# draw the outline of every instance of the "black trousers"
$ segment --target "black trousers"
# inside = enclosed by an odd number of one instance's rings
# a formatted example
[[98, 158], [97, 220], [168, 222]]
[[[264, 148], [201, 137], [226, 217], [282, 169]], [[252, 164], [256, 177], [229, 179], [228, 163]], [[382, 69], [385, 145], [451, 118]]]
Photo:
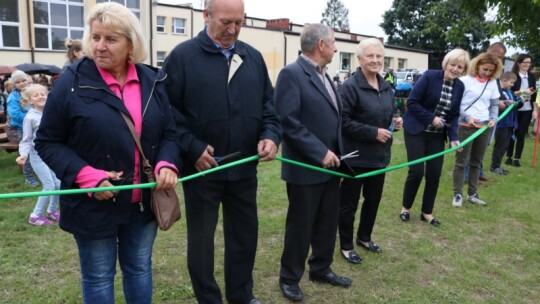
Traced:
[[308, 261], [310, 274], [321, 276], [330, 272], [335, 245], [338, 218], [339, 188], [339, 177], [333, 177], [328, 181], [323, 183], [308, 185], [299, 185], [287, 183], [287, 193], [289, 201], [289, 206], [286, 221], [284, 248], [281, 259], [280, 281], [287, 284], [298, 284], [304, 272], [306, 260], [311, 246], [311, 255]]
[[[344, 179], [341, 184], [339, 216], [339, 227], [340, 245], [342, 250], [354, 250], [353, 239], [354, 221], [360, 197], [361, 191], [364, 198], [360, 215], [360, 221], [357, 233], [357, 238], [362, 241], [366, 242], [371, 241], [371, 236], [375, 222], [382, 194], [385, 177], [385, 174], [379, 174], [374, 176], [358, 179]], [[369, 168], [351, 167], [357, 175], [376, 170], [378, 168]]]
[[[404, 185], [403, 196], [403, 200], [402, 204], [404, 208], [409, 209], [412, 207], [419, 188], [425, 173], [425, 184], [422, 202], [422, 212], [425, 214], [432, 214], [441, 175], [444, 157], [438, 157], [425, 162], [409, 166], [408, 175]], [[412, 135], [405, 132], [404, 136], [407, 155], [407, 160], [411, 161], [438, 153], [444, 150], [445, 140], [445, 133], [434, 133], [422, 132], [416, 135]]]
[[[532, 118], [532, 110], [527, 111], [517, 111], [518, 128], [515, 132], [516, 138], [514, 141], [512, 138], [508, 146], [507, 153], [507, 157], [512, 158], [520, 159], [523, 151], [525, 140], [529, 127], [530, 122]], [[515, 155], [514, 152], [514, 144], [515, 146]]]
[[257, 179], [253, 178], [236, 181], [207, 181], [204, 177], [183, 183], [186, 209], [186, 215], [188, 242], [188, 268], [194, 292], [199, 303], [222, 303], [222, 299], [220, 289], [214, 277], [214, 236], [218, 220], [220, 204], [221, 202], [223, 213], [223, 227], [225, 247], [224, 269], [225, 275], [226, 298], [229, 303], [248, 303], [253, 297], [253, 279], [252, 274], [257, 246], [258, 224], [256, 200], [257, 184]]
[[513, 127], [505, 127], [503, 128], [496, 128], [495, 135], [495, 143], [492, 151], [491, 168], [494, 169], [501, 167], [502, 159], [510, 144], [510, 142], [513, 132]]

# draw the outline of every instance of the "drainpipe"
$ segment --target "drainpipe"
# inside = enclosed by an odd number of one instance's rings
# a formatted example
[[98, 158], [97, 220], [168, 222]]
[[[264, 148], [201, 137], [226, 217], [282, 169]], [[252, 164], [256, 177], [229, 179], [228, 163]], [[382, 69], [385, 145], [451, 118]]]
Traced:
[[189, 38], [193, 38], [194, 36], [194, 28], [193, 30], [194, 24], [194, 9], [192, 5], [191, 10], [191, 37]]
[[287, 33], [283, 32], [284, 36], [284, 59], [283, 66], [284, 68], [287, 64], [287, 39], [286, 34]]
[[150, 24], [150, 48], [149, 52], [150, 56], [150, 65], [153, 66], [154, 66], [153, 57], [153, 47], [154, 43], [153, 26], [153, 19], [154, 15], [153, 12], [153, 8], [156, 3], [156, 1], [151, 1], [150, 6], [149, 12], [150, 18], [149, 26]]
[[28, 0], [26, 1], [27, 13], [27, 24], [28, 30], [29, 42], [31, 58], [31, 63], [34, 63], [35, 61], [35, 52], [33, 44], [32, 27], [31, 17], [30, 10], [30, 0]]

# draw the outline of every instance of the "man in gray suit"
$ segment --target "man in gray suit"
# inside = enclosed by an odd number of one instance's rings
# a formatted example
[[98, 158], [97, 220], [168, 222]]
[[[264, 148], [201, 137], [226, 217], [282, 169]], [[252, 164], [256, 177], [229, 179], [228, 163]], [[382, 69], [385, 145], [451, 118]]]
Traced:
[[[320, 24], [310, 24], [305, 27], [300, 37], [302, 53], [295, 63], [286, 66], [279, 74], [275, 90], [275, 105], [283, 130], [283, 157], [297, 161], [335, 170], [340, 166], [340, 160], [338, 156], [342, 150], [341, 135], [341, 101], [336, 89], [326, 71], [336, 51], [334, 33], [328, 26]], [[334, 274], [330, 267], [332, 263], [338, 219], [339, 203], [339, 177], [283, 163], [282, 168], [282, 178], [286, 183], [289, 206], [286, 222], [285, 244], [281, 260], [280, 287], [285, 297], [293, 301], [302, 301], [303, 295], [298, 284], [304, 272], [306, 259], [311, 245], [312, 253], [309, 259], [309, 276], [310, 280], [348, 288], [351, 284], [351, 280]]]

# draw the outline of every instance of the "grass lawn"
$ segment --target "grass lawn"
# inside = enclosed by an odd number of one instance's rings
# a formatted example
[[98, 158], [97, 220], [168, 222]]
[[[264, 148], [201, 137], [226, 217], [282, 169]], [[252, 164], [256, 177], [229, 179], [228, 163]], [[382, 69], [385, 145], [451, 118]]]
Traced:
[[[363, 260], [360, 265], [347, 264], [336, 249], [333, 271], [353, 279], [353, 286], [347, 290], [309, 282], [306, 274], [300, 283], [305, 295], [304, 303], [540, 303], [540, 211], [539, 168], [531, 168], [533, 140], [527, 139], [521, 168], [509, 167], [510, 175], [488, 183], [488, 187], [479, 190], [482, 199], [489, 203], [485, 208], [465, 203], [462, 208], [452, 208], [452, 170], [454, 154], [447, 154], [434, 214], [442, 223], [442, 227], [434, 228], [420, 221], [421, 190], [411, 212], [411, 220], [404, 224], [398, 218], [406, 169], [396, 170], [388, 173], [373, 237], [384, 251], [379, 255], [357, 249]], [[28, 217], [34, 206], [35, 198], [0, 200], [0, 303], [82, 303], [77, 250], [72, 236], [60, 230], [57, 225], [45, 228], [32, 226], [27, 223]], [[287, 202], [284, 183], [280, 179], [280, 163], [276, 161], [259, 165], [259, 243], [254, 274], [256, 295], [263, 303], [289, 303], [282, 296], [277, 282], [283, 242]], [[154, 303], [195, 303], [186, 266], [186, 225], [184, 218], [169, 231], [159, 233], [154, 247]], [[16, 156], [1, 150], [0, 155], [0, 193], [22, 192], [36, 190], [26, 186], [14, 160]], [[216, 276], [224, 294], [223, 273], [223, 245], [222, 228], [218, 225], [216, 236]], [[405, 162], [405, 150], [402, 140], [402, 132], [397, 132], [393, 149], [392, 164]], [[123, 303], [120, 274], [115, 282], [117, 303]], [[491, 146], [486, 155], [485, 167], [490, 167]]]

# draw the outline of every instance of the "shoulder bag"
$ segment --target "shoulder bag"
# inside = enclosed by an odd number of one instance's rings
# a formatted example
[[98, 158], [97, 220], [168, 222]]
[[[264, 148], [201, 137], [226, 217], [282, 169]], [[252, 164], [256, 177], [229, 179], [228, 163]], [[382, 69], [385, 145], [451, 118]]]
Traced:
[[[158, 190], [154, 187], [151, 191], [151, 208], [155, 216], [157, 222], [160, 229], [164, 231], [168, 230], [173, 224], [181, 218], [181, 211], [178, 196], [174, 190], [170, 191]], [[143, 170], [147, 177], [149, 182], [155, 182], [156, 180], [153, 172], [153, 168], [150, 164], [149, 160], [145, 157], [142, 147], [134, 126], [130, 119], [122, 112], [120, 112], [123, 118], [126, 122], [129, 128], [143, 161]]]

